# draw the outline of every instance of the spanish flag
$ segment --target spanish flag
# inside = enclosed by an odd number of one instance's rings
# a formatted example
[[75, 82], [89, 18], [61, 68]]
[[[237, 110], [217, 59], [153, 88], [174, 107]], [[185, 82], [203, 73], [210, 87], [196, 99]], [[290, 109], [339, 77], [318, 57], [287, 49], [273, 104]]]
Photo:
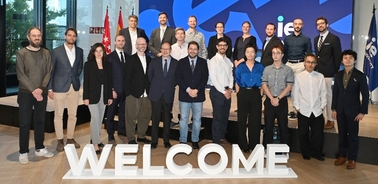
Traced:
[[116, 35], [119, 35], [120, 30], [121, 30], [124, 28], [123, 25], [122, 13], [121, 8], [120, 6], [119, 16], [117, 30]]

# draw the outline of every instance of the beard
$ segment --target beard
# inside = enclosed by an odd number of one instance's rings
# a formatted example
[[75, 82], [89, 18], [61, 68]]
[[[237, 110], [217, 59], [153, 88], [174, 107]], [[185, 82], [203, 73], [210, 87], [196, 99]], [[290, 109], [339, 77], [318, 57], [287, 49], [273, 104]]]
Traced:
[[34, 48], [39, 48], [41, 46], [41, 42], [34, 42], [30, 40], [29, 42], [31, 46], [36, 47]]

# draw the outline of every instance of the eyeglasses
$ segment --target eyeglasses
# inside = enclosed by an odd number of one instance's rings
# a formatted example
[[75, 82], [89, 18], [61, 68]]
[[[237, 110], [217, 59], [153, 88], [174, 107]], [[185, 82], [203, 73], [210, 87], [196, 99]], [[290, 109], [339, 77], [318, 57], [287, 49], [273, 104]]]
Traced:
[[317, 63], [316, 62], [306, 61], [304, 62], [307, 64], [316, 65]]
[[219, 47], [226, 47], [228, 45], [226, 44], [218, 44]]

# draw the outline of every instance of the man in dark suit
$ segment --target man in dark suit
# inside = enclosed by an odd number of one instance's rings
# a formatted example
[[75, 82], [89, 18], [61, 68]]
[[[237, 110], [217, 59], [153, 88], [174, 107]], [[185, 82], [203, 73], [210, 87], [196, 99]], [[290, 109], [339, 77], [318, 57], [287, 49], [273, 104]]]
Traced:
[[171, 46], [169, 42], [163, 42], [161, 46], [161, 50], [162, 56], [157, 58], [153, 59], [150, 66], [148, 70], [148, 77], [151, 83], [150, 87], [149, 98], [151, 100], [152, 114], [152, 131], [151, 135], [152, 139], [151, 148], [154, 149], [157, 147], [158, 141], [158, 137], [159, 125], [162, 112], [163, 114], [163, 139], [165, 148], [170, 148], [171, 146], [169, 141], [170, 135], [170, 113], [172, 109], [174, 95], [175, 89], [176, 84], [175, 73], [177, 67], [178, 61], [170, 56], [171, 50]]
[[273, 64], [272, 51], [273, 47], [277, 45], [281, 45], [283, 48], [283, 44], [281, 40], [275, 35], [276, 31], [276, 28], [274, 24], [272, 23], [268, 23], [266, 26], [265, 32], [266, 34], [266, 38], [263, 44], [261, 60], [260, 63], [265, 67], [270, 65]]
[[[147, 73], [151, 60], [151, 58], [147, 55], [145, 53], [147, 46], [147, 41], [142, 37], [138, 37], [136, 44], [137, 52], [133, 55], [127, 58], [125, 66], [124, 85], [124, 90], [126, 98], [125, 104], [126, 112], [126, 134], [130, 145], [143, 142], [147, 144], [151, 142], [145, 136], [151, 117], [151, 103], [148, 97], [150, 83], [148, 78]], [[137, 122], [138, 123], [137, 136], [137, 143], [135, 140], [135, 131]]]
[[73, 28], [68, 28], [65, 32], [65, 38], [66, 42], [62, 45], [52, 50], [51, 54], [52, 58], [52, 68], [51, 79], [48, 86], [48, 97], [54, 100], [54, 125], [58, 143], [56, 149], [58, 151], [63, 151], [64, 147], [63, 120], [63, 113], [67, 103], [68, 116], [67, 125], [67, 144], [74, 144], [76, 148], [80, 148], [80, 145], [73, 139], [77, 119], [76, 114], [79, 101], [79, 96], [80, 82], [79, 78], [83, 68], [83, 51], [80, 47], [74, 46], [77, 38], [77, 31]]
[[160, 12], [158, 16], [158, 20], [160, 24], [160, 27], [153, 30], [151, 34], [148, 48], [152, 53], [155, 57], [161, 57], [162, 55], [161, 49], [160, 49], [163, 42], [167, 42], [171, 45], [175, 43], [176, 43], [175, 32], [176, 31], [172, 28], [167, 26], [168, 17], [166, 13], [164, 12]]
[[205, 102], [205, 85], [207, 84], [208, 76], [208, 68], [206, 60], [198, 56], [199, 50], [199, 45], [196, 41], [192, 41], [188, 43], [188, 56], [180, 60], [177, 67], [176, 72], [176, 79], [179, 86], [179, 93], [180, 119], [179, 125], [180, 129], [180, 143], [187, 143], [188, 123], [189, 119], [188, 119], [190, 110], [192, 110], [193, 121], [192, 130], [192, 136], [191, 138], [193, 149], [199, 149], [198, 140], [199, 142], [199, 136], [201, 125], [201, 120], [203, 105], [204, 100]]
[[[142, 37], [146, 40], [146, 44], [147, 42], [148, 44], [149, 40], [144, 30], [144, 29], [139, 28], [137, 27], [138, 21], [138, 17], [135, 15], [131, 15], [128, 17], [128, 21], [129, 27], [122, 29], [119, 34], [124, 36], [126, 44], [124, 48], [124, 52], [129, 55], [132, 55], [136, 53], [137, 52], [136, 43], [137, 38]], [[147, 53], [147, 48], [146, 51]]]
[[107, 114], [106, 127], [108, 135], [108, 142], [114, 142], [114, 134], [115, 130], [113, 126], [114, 122], [114, 116], [118, 108], [118, 121], [117, 126], [118, 135], [126, 136], [125, 123], [125, 98], [123, 85], [124, 75], [124, 70], [126, 58], [130, 57], [122, 51], [125, 44], [125, 40], [123, 35], [117, 35], [115, 39], [115, 47], [116, 47], [114, 51], [108, 55], [108, 60], [112, 66], [112, 90], [113, 102], [107, 109]]
[[[344, 164], [346, 161], [346, 157], [348, 154], [348, 160], [347, 169], [354, 169], [356, 165], [356, 161], [359, 145], [358, 130], [359, 132], [359, 123], [368, 112], [369, 94], [367, 80], [365, 74], [355, 68], [354, 65], [357, 59], [357, 53], [352, 50], [346, 50], [342, 52], [342, 62], [345, 67], [345, 69], [336, 73], [334, 84], [332, 102], [332, 117], [338, 121], [339, 141], [339, 158], [333, 163], [337, 166]], [[360, 101], [360, 94], [362, 97], [362, 101]]]
[[327, 91], [327, 105], [324, 111], [325, 117], [328, 119], [324, 127], [325, 129], [329, 129], [334, 127], [334, 120], [332, 117], [332, 111], [331, 107], [332, 99], [332, 84], [334, 76], [339, 69], [342, 60], [341, 53], [341, 45], [339, 37], [329, 32], [327, 19], [323, 17], [319, 17], [316, 21], [317, 30], [319, 31], [320, 35], [316, 36], [313, 43], [314, 44], [315, 52], [317, 59], [318, 64], [315, 68], [315, 70], [323, 74], [325, 78], [325, 82]]
[[208, 44], [208, 59], [210, 59], [214, 57], [218, 51], [217, 46], [217, 41], [218, 39], [223, 37], [226, 41], [227, 45], [229, 46], [226, 51], [226, 54], [227, 58], [231, 59], [232, 53], [232, 43], [231, 38], [225, 35], [224, 33], [225, 27], [223, 22], [217, 22], [215, 26], [215, 27], [217, 34], [211, 37], [210, 38]]

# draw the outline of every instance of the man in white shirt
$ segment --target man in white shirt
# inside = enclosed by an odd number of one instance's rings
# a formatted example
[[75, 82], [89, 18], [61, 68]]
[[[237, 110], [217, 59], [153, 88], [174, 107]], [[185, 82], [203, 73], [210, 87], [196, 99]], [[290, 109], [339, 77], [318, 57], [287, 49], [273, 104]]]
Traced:
[[218, 144], [222, 143], [226, 143], [225, 139], [225, 135], [229, 114], [231, 102], [231, 94], [234, 80], [233, 75], [233, 65], [229, 58], [226, 57], [226, 51], [228, 47], [226, 40], [222, 37], [217, 40], [217, 46], [218, 51], [214, 57], [210, 60], [208, 66], [209, 70], [209, 74], [212, 85], [210, 89], [210, 98], [212, 102], [213, 111], [212, 132], [212, 136], [213, 142]]
[[[300, 139], [300, 147], [302, 155], [305, 160], [309, 160], [310, 156], [320, 161], [324, 161], [324, 158], [322, 157], [323, 141], [324, 122], [323, 111], [327, 103], [326, 94], [327, 93], [326, 89], [324, 76], [320, 73], [313, 70], [317, 64], [316, 56], [312, 54], [307, 54], [304, 60], [304, 64], [305, 70], [297, 75], [296, 74], [294, 87], [293, 103], [298, 115], [298, 128]], [[309, 127], [311, 130], [311, 138], [309, 135]]]

